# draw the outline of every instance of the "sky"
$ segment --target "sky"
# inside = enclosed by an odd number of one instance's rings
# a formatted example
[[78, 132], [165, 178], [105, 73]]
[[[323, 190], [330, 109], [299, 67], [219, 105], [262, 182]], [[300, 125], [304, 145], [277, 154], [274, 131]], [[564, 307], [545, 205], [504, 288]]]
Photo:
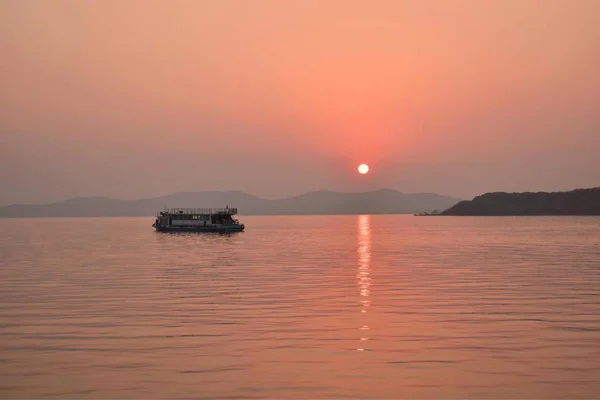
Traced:
[[[0, 204], [49, 202], [84, 196], [106, 196], [124, 199], [152, 197], [180, 191], [240, 190], [266, 198], [286, 197], [312, 190], [326, 189], [353, 192], [389, 188], [408, 193], [429, 192], [467, 198], [489, 191], [567, 190], [600, 185], [600, 0], [507, 0], [361, 0], [189, 0], [71, 0], [0, 0]], [[372, 172], [361, 177], [356, 170], [359, 163], [368, 163]]]

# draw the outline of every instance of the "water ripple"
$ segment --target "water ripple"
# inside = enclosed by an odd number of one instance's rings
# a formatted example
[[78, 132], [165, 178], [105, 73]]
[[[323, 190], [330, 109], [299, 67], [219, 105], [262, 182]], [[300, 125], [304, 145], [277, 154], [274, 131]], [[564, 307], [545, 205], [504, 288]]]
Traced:
[[450, 218], [383, 216], [279, 217], [244, 217], [248, 231], [233, 235], [165, 235], [152, 232], [148, 218], [124, 218], [0, 220], [0, 393], [3, 398], [381, 398], [598, 398], [600, 392], [600, 219], [596, 217]]

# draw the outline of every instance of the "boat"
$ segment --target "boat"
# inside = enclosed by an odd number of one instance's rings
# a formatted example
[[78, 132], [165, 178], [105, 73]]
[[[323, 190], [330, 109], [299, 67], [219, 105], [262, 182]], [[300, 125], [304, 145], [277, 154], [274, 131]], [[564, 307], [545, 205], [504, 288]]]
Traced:
[[238, 213], [238, 208], [230, 208], [228, 206], [224, 208], [169, 208], [157, 213], [156, 220], [152, 226], [159, 232], [205, 232], [222, 233], [239, 232], [244, 231], [245, 226], [232, 217]]

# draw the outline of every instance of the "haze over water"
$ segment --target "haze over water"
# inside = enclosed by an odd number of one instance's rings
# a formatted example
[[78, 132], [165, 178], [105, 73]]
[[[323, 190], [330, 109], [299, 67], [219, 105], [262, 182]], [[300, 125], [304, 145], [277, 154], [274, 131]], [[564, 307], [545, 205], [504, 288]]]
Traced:
[[597, 398], [600, 394], [600, 219], [596, 217], [474, 218], [450, 217], [364, 216], [278, 217], [242, 217], [248, 231], [234, 235], [172, 235], [153, 232], [150, 218], [121, 218], [0, 220], [0, 393], [2, 397], [107, 398], [245, 397], [294, 398], [360, 397], [365, 398]]

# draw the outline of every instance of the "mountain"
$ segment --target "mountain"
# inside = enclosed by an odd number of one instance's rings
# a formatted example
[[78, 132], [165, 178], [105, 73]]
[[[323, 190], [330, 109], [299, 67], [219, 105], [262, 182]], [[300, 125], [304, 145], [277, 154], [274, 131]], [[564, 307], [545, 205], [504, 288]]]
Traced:
[[404, 194], [394, 190], [384, 189], [377, 191], [358, 193], [346, 193], [330, 191], [315, 191], [294, 197], [275, 200], [267, 200], [238, 191], [183, 192], [155, 198], [132, 200], [120, 200], [103, 197], [95, 197], [75, 198], [61, 202], [37, 205], [21, 204], [0, 207], [0, 217], [84, 217], [107, 216], [152, 216], [166, 207], [222, 207], [226, 205], [239, 208], [241, 215], [344, 214], [396, 214], [421, 212], [447, 208], [461, 200], [429, 193]]
[[476, 197], [469, 201], [462, 201], [443, 211], [441, 215], [467, 216], [471, 215], [492, 216], [531, 215], [600, 215], [600, 187], [586, 189], [580, 189], [564, 192], [508, 193], [503, 192], [489, 193]]

